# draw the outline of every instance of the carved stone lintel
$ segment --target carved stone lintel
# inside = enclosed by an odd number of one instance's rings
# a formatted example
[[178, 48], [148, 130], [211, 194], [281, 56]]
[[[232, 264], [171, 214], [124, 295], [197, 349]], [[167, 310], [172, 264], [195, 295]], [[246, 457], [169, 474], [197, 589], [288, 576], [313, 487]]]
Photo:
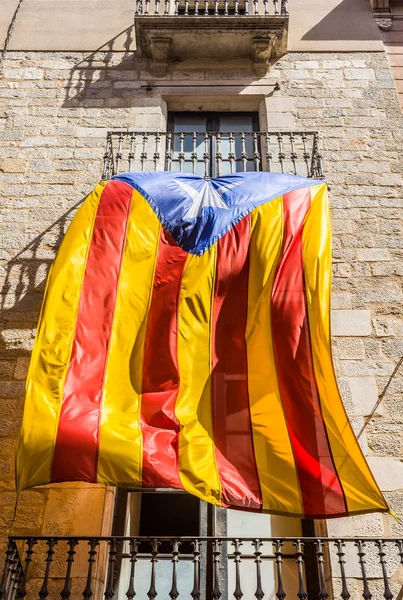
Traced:
[[390, 18], [376, 18], [375, 16], [375, 21], [381, 31], [389, 31], [392, 27], [392, 19]]
[[152, 59], [152, 63], [151, 67], [152, 73], [155, 77], [162, 77], [166, 74], [168, 66], [171, 56], [171, 46], [172, 42], [171, 38], [152, 38], [150, 41], [151, 55]]
[[269, 36], [266, 38], [254, 38], [252, 44], [252, 57], [253, 67], [255, 72], [258, 77], [265, 77], [269, 73], [270, 69], [270, 59], [272, 55], [273, 46], [275, 42], [274, 36]]

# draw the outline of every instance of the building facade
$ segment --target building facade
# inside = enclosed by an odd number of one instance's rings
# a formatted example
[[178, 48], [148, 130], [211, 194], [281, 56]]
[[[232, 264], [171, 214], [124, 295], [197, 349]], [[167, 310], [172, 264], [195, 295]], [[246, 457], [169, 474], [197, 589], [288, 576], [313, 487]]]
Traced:
[[[214, 510], [182, 494], [124, 492], [96, 485], [66, 484], [22, 492], [15, 519], [14, 458], [23, 408], [25, 382], [46, 276], [61, 239], [78, 206], [101, 177], [129, 170], [182, 170], [212, 177], [237, 170], [278, 170], [325, 178], [329, 185], [333, 224], [333, 333], [335, 368], [346, 409], [379, 485], [396, 515], [403, 515], [402, 370], [394, 372], [403, 353], [402, 289], [403, 259], [403, 202], [401, 82], [403, 70], [403, 8], [389, 0], [192, 1], [124, 0], [5, 0], [0, 7], [0, 40], [4, 40], [0, 88], [0, 274], [2, 279], [0, 353], [0, 524], [2, 557], [6, 555], [8, 534], [27, 538], [73, 536], [70, 542], [28, 544], [29, 573], [25, 580], [13, 563], [4, 582], [18, 595], [75, 593], [80, 597], [131, 597], [132, 567], [138, 563], [137, 594], [155, 598], [154, 592], [176, 598], [172, 574], [174, 569], [180, 595], [206, 596], [242, 598], [235, 583], [240, 573], [243, 594], [261, 596], [256, 577], [261, 567], [265, 596], [282, 598], [281, 574], [287, 596], [304, 598], [301, 581], [311, 595], [334, 596], [360, 598], [366, 572], [373, 597], [400, 597], [403, 581], [400, 569], [403, 547], [373, 545], [366, 554], [356, 545], [318, 547], [307, 543], [304, 557], [292, 544], [263, 550], [270, 558], [261, 558], [258, 544], [232, 548], [229, 562], [224, 556], [225, 542], [198, 554], [198, 546], [183, 543], [188, 559], [182, 561], [177, 546], [148, 546], [143, 564], [134, 541], [118, 546], [96, 541], [102, 536], [205, 536], [239, 538], [326, 536], [338, 538], [371, 536], [380, 539], [402, 537], [402, 524], [389, 515], [374, 514], [316, 523], [287, 518]], [[27, 557], [22, 539], [17, 541], [22, 571]], [[88, 564], [88, 542], [73, 543], [77, 535], [92, 539]], [[301, 580], [299, 568], [303, 557], [307, 569]], [[298, 551], [288, 563], [285, 555]], [[194, 582], [198, 567], [199, 587]]]

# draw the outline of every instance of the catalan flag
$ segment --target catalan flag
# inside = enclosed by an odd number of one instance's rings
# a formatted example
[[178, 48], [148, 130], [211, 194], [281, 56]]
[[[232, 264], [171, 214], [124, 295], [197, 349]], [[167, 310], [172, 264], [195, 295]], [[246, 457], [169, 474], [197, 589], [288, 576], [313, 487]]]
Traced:
[[388, 509], [355, 438], [339, 395], [332, 363], [330, 329], [331, 236], [326, 184], [289, 175], [262, 173], [239, 173], [208, 180], [186, 173], [125, 173], [98, 184], [74, 217], [49, 275], [27, 382], [26, 403], [17, 458], [17, 487], [22, 489], [48, 483], [81, 481], [136, 488], [178, 488], [219, 506], [311, 518], [327, 518]]

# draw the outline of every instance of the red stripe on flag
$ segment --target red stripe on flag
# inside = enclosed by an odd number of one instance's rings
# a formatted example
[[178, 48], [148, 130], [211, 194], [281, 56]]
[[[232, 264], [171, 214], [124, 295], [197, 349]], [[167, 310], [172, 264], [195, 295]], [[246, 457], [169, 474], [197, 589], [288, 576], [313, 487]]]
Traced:
[[274, 352], [280, 392], [290, 438], [293, 449], [299, 479], [305, 516], [320, 518], [326, 515], [347, 512], [345, 498], [333, 460], [322, 412], [314, 370], [308, 319], [304, 275], [302, 247], [302, 232], [306, 215], [310, 207], [311, 199], [310, 190], [305, 188], [286, 194], [283, 198], [284, 227], [282, 257], [278, 266], [272, 294], [272, 325]]
[[126, 184], [116, 181], [110, 181], [105, 187], [100, 199], [90, 244], [79, 304], [70, 362], [64, 389], [64, 396], [59, 421], [53, 460], [51, 482], [64, 481], [78, 481], [96, 482], [99, 440], [99, 426], [104, 378], [116, 299], [121, 262], [125, 241], [126, 228], [133, 189]]
[[178, 470], [178, 454], [177, 450], [179, 423], [175, 415], [175, 404], [179, 386], [179, 377], [177, 353], [178, 319], [178, 311], [182, 274], [188, 253], [180, 248], [169, 233], [162, 227], [152, 294], [152, 299], [148, 319], [143, 368], [143, 385], [141, 409], [141, 427], [143, 438], [143, 455], [142, 478], [144, 487], [163, 487], [182, 488]]
[[250, 216], [247, 216], [219, 240], [217, 250], [217, 264], [213, 306], [212, 357], [212, 413], [217, 465], [222, 487], [223, 504], [261, 510], [262, 498], [254, 451], [248, 391], [247, 350], [245, 336], [248, 302]]

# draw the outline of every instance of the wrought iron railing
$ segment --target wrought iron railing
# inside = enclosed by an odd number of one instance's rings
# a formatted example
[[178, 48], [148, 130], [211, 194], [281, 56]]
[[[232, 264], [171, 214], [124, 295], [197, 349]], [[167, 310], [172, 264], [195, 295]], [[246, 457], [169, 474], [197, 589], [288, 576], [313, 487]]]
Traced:
[[107, 138], [102, 177], [107, 178], [122, 172], [133, 171], [175, 171], [191, 173], [206, 177], [213, 177], [241, 171], [269, 171], [287, 173], [318, 179], [323, 178], [323, 168], [319, 145], [319, 136], [317, 132], [152, 132], [128, 130], [107, 132]]
[[207, 16], [288, 16], [288, 0], [136, 0], [136, 16], [178, 16], [182, 15]]
[[[295, 599], [340, 597], [345, 600], [362, 596], [365, 600], [400, 597], [402, 583], [403, 539], [349, 538], [342, 539], [322, 538], [268, 538], [262, 539], [198, 538], [48, 537], [12, 537], [9, 542], [0, 591], [0, 598], [4, 600], [38, 597], [42, 600], [49, 597], [96, 599], [101, 597], [133, 600], [134, 596], [153, 600], [158, 596], [176, 600], [179, 596], [199, 600], [203, 598], [224, 599], [233, 597], [237, 600], [254, 597], [258, 600], [275, 598], [282, 600], [286, 597]], [[23, 560], [23, 568], [19, 558], [19, 551]]]

